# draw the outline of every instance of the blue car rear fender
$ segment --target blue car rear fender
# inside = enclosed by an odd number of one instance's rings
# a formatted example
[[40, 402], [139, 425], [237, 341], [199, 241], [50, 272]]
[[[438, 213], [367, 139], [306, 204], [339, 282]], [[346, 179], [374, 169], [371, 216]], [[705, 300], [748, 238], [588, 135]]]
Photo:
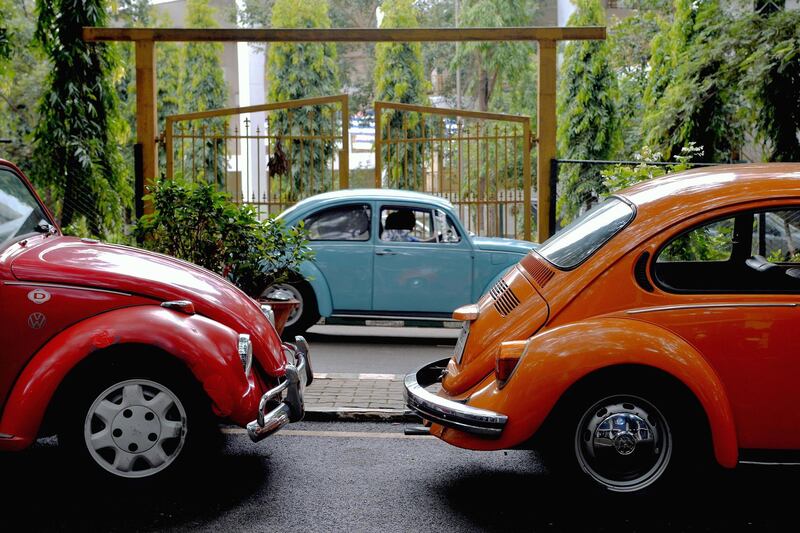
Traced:
[[332, 313], [332, 300], [330, 290], [326, 278], [318, 267], [313, 262], [307, 261], [301, 264], [299, 270], [301, 275], [309, 284], [315, 293], [317, 304], [319, 314], [323, 317], [329, 317]]

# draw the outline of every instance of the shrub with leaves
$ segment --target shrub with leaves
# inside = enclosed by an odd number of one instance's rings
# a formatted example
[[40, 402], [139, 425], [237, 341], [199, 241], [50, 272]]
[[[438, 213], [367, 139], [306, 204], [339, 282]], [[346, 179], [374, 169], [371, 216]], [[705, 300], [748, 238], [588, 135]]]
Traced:
[[[607, 192], [606, 196], [635, 184], [671, 173], [683, 171], [691, 167], [691, 159], [702, 158], [703, 149], [691, 143], [687, 146], [682, 147], [673, 164], [665, 165], [654, 165], [663, 161], [662, 153], [646, 146], [634, 155], [634, 160], [641, 161], [637, 166], [617, 165], [601, 172]], [[725, 225], [715, 224], [688, 233], [673, 241], [661, 256], [665, 259], [673, 261], [712, 260], [724, 260], [726, 244], [730, 242], [730, 234], [732, 228]]]
[[286, 227], [282, 220], [274, 218], [260, 220], [255, 209], [247, 205], [239, 205], [231, 202], [227, 194], [218, 192], [214, 184], [199, 184], [176, 180], [166, 180], [158, 183], [146, 198], [153, 202], [154, 212], [141, 218], [137, 223], [136, 234], [146, 248], [194, 263], [224, 276], [251, 296], [258, 297], [270, 285], [283, 282], [305, 261], [311, 259], [312, 253], [308, 246], [307, 233], [302, 226]]
[[607, 190], [605, 196], [643, 181], [649, 180], [670, 173], [683, 171], [691, 167], [691, 161], [703, 156], [703, 147], [696, 147], [694, 143], [689, 143], [689, 145], [681, 148], [680, 154], [675, 157], [675, 163], [668, 165], [654, 165], [663, 161], [663, 154], [648, 146], [643, 146], [641, 150], [634, 154], [634, 160], [641, 162], [633, 166], [620, 164], [602, 171], [603, 183]]

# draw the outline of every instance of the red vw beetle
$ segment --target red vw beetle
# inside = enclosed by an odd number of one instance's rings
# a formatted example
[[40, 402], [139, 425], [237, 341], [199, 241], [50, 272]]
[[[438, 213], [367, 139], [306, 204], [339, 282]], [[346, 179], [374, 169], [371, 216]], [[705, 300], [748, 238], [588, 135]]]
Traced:
[[306, 341], [299, 336], [294, 344], [282, 343], [269, 319], [271, 313], [219, 276], [191, 264], [138, 249], [63, 236], [27, 180], [15, 166], [0, 159], [0, 344], [3, 348], [0, 375], [0, 450], [21, 450], [43, 435], [55, 434], [77, 463], [112, 479], [161, 477], [187, 463], [215, 436], [217, 420], [222, 419], [247, 427], [251, 440], [258, 441], [303, 415], [303, 390], [312, 378]]

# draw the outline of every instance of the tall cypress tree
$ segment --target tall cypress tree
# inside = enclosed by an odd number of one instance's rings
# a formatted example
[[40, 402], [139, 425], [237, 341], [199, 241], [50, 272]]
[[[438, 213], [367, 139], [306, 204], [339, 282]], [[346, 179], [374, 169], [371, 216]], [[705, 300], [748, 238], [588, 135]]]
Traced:
[[[425, 77], [421, 43], [377, 43], [376, 48], [375, 89], [376, 99], [398, 103], [426, 105], [430, 102], [427, 96], [428, 84]], [[422, 143], [392, 142], [397, 141], [404, 135], [408, 138], [422, 138], [424, 133], [420, 113], [391, 112], [381, 118], [384, 132], [375, 132], [387, 140], [391, 135], [390, 142], [383, 145], [381, 154], [375, 156], [381, 158], [388, 177], [388, 184], [392, 187], [416, 190], [421, 187], [424, 173], [423, 164], [424, 156]], [[419, 27], [417, 10], [412, 0], [385, 0], [381, 6], [383, 17], [380, 28], [412, 28]]]
[[131, 185], [119, 152], [121, 126], [117, 108], [117, 96], [111, 77], [116, 63], [107, 44], [84, 42], [81, 29], [85, 26], [105, 26], [108, 19], [103, 0], [37, 0], [38, 15], [36, 37], [51, 60], [52, 67], [47, 80], [47, 89], [39, 103], [40, 119], [35, 132], [34, 163], [34, 177], [38, 182], [50, 185], [60, 205], [61, 224], [66, 227], [80, 216], [85, 217], [91, 233], [100, 234], [120, 228], [123, 218], [123, 208], [130, 206], [132, 195]]
[[[224, 46], [220, 43], [210, 43], [188, 42], [184, 49], [183, 75], [180, 86], [185, 107], [182, 112], [206, 111], [226, 107], [227, 93], [221, 61]], [[227, 165], [225, 154], [225, 144], [223, 139], [227, 126], [225, 119], [213, 119], [206, 121], [200, 121], [196, 124], [193, 135], [206, 137], [205, 143], [196, 143], [194, 152], [186, 154], [186, 168], [191, 170], [193, 177], [198, 178], [202, 177], [209, 182], [215, 182], [219, 185], [224, 184]], [[214, 9], [208, 5], [208, 0], [187, 0], [188, 13], [187, 22], [190, 28], [212, 28], [218, 26], [214, 17]]]
[[[616, 79], [608, 61], [608, 46], [606, 41], [578, 41], [568, 43], [565, 48], [561, 71], [557, 105], [558, 121], [557, 141], [560, 157], [572, 159], [607, 159], [611, 156], [619, 135], [617, 114], [615, 108]], [[598, 199], [606, 191], [602, 177], [596, 169], [585, 165], [564, 165], [560, 178], [562, 190], [558, 205], [563, 221], [567, 222]], [[567, 23], [572, 26], [605, 26], [605, 18], [599, 0], [577, 0], [577, 9]]]
[[[297, 99], [338, 94], [340, 90], [336, 46], [332, 43], [274, 43], [269, 46], [267, 62], [267, 74], [270, 101], [281, 102]], [[332, 142], [324, 139], [300, 139], [294, 138], [288, 146], [282, 146], [291, 162], [290, 176], [271, 176], [273, 185], [280, 189], [284, 200], [293, 201], [300, 197], [328, 190], [332, 187], [330, 165], [336, 145]], [[315, 106], [271, 114], [270, 129], [280, 135], [312, 137], [329, 136], [336, 127], [334, 112], [330, 106]], [[272, 9], [272, 28], [331, 28], [327, 0], [308, 0], [301, 2], [294, 0], [276, 0]], [[284, 181], [277, 187], [278, 179]], [[291, 178], [292, 184], [286, 183]]]

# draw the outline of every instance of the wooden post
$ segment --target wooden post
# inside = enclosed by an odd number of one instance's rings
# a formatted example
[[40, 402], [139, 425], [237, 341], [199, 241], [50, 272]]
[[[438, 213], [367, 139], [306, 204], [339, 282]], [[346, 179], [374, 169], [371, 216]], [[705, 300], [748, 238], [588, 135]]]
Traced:
[[[142, 147], [142, 168], [145, 187], [152, 186], [158, 174], [157, 127], [156, 96], [155, 47], [152, 40], [135, 41], [136, 81], [136, 119], [137, 141]], [[149, 201], [144, 204], [144, 214], [153, 213], [153, 205]]]
[[556, 54], [556, 41], [539, 41], [538, 105], [538, 143], [537, 176], [538, 199], [537, 214], [537, 242], [543, 242], [553, 233], [549, 218], [550, 207], [552, 200], [552, 193], [550, 183], [550, 176], [552, 160], [556, 157], [556, 77], [557, 73]]
[[341, 110], [342, 122], [342, 137], [343, 141], [339, 159], [339, 167], [340, 189], [349, 189], [349, 148], [350, 144], [349, 123], [349, 98], [346, 94], [342, 96]]
[[530, 120], [526, 120], [523, 124], [523, 180], [524, 188], [523, 192], [524, 206], [523, 210], [524, 222], [524, 239], [530, 241], [532, 236], [531, 233], [531, 180], [531, 157], [532, 141]]
[[382, 188], [382, 121], [381, 117], [383, 109], [380, 103], [376, 102], [374, 105], [375, 121], [374, 147], [375, 151], [375, 188]]

